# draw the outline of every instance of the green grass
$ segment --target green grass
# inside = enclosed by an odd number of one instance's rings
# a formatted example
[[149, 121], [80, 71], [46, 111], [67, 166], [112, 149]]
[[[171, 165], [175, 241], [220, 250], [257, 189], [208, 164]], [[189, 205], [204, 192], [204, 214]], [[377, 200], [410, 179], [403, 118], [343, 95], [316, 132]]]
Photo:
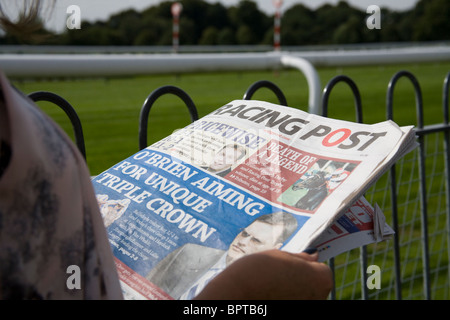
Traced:
[[[140, 110], [147, 96], [158, 87], [165, 85], [173, 85], [181, 88], [189, 94], [197, 106], [200, 117], [234, 99], [241, 99], [249, 86], [256, 81], [264, 79], [272, 81], [282, 89], [290, 106], [307, 111], [308, 91], [306, 79], [298, 70], [290, 70], [170, 75], [155, 75], [140, 77], [101, 79], [37, 81], [14, 81], [15, 85], [26, 94], [41, 90], [51, 91], [67, 99], [76, 108], [83, 125], [88, 165], [92, 174], [98, 174], [124, 158], [138, 151], [138, 122]], [[352, 78], [358, 86], [362, 99], [364, 123], [372, 123], [385, 120], [385, 102], [388, 82], [395, 73], [401, 70], [408, 70], [417, 77], [421, 85], [425, 109], [425, 124], [442, 122], [441, 100], [443, 79], [450, 68], [450, 63], [402, 65], [379, 67], [318, 68], [323, 87], [336, 75], [344, 74]], [[149, 119], [148, 142], [152, 143], [168, 135], [176, 129], [187, 125], [190, 121], [187, 109], [179, 98], [174, 96], [163, 96], [153, 105]], [[394, 96], [394, 120], [400, 124], [415, 124], [415, 102], [412, 86], [407, 79], [401, 79], [397, 85]], [[333, 90], [330, 96], [328, 113], [330, 117], [348, 120], [355, 120], [353, 96], [346, 84], [340, 82]], [[66, 117], [55, 107], [47, 103], [39, 102], [40, 106], [61, 124], [66, 131], [71, 132], [71, 125], [64, 123]], [[266, 89], [261, 89], [252, 98], [277, 103], [273, 93]]]
[[[249, 86], [259, 80], [270, 80], [279, 86], [286, 96], [289, 106], [307, 111], [308, 89], [305, 77], [297, 70], [267, 71], [145, 76], [125, 78], [39, 81], [14, 81], [15, 85], [26, 94], [40, 90], [52, 91], [67, 99], [75, 108], [83, 124], [88, 164], [92, 175], [100, 173], [125, 158], [138, 151], [138, 122], [140, 110], [147, 96], [158, 87], [165, 85], [173, 85], [181, 88], [189, 94], [195, 103], [201, 117], [232, 100], [241, 99]], [[423, 99], [425, 125], [443, 123], [442, 98], [443, 79], [450, 70], [450, 62], [406, 65], [329, 68], [318, 68], [323, 87], [336, 75], [346, 75], [353, 79], [358, 86], [362, 100], [364, 123], [374, 123], [386, 120], [386, 95], [388, 83], [394, 74], [401, 70], [407, 70], [414, 74], [420, 83]], [[401, 232], [402, 260], [402, 275], [404, 283], [404, 296], [408, 299], [422, 299], [420, 240], [419, 204], [418, 197], [417, 160], [412, 153], [406, 158], [397, 174], [403, 177], [399, 183], [399, 215]], [[433, 290], [435, 299], [448, 299], [448, 250], [445, 245], [447, 236], [439, 230], [445, 229], [445, 201], [443, 193], [443, 179], [442, 151], [432, 150], [427, 151], [427, 173], [437, 167], [437, 171], [427, 175], [427, 180], [434, 179], [429, 183], [428, 198], [429, 203], [432, 280], [439, 284], [444, 284], [444, 288]], [[162, 96], [153, 106], [149, 119], [148, 144], [155, 142], [190, 122], [188, 111], [181, 100], [174, 96]], [[337, 299], [359, 299], [361, 295], [359, 253], [358, 249], [336, 257]], [[369, 293], [376, 299], [395, 299], [394, 284], [392, 241], [387, 241], [369, 247], [369, 264], [379, 264], [383, 271], [382, 290]], [[406, 78], [398, 81], [394, 94], [394, 120], [400, 125], [416, 124], [416, 105], [412, 83]], [[339, 83], [330, 94], [328, 117], [355, 121], [354, 95], [345, 83]], [[389, 185], [385, 176], [370, 191], [368, 198], [371, 203], [377, 202], [386, 214], [387, 222], [391, 224]], [[64, 113], [51, 104], [40, 102], [40, 106], [68, 132], [73, 132]], [[277, 103], [273, 93], [266, 89], [262, 89], [252, 98]], [[438, 164], [431, 164], [432, 159], [437, 159]]]

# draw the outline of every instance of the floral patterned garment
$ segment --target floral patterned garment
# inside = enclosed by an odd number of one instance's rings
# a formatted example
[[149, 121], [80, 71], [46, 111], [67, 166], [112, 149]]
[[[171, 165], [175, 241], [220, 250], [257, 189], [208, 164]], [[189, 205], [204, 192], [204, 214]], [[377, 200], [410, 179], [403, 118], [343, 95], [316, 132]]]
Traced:
[[0, 73], [0, 239], [0, 299], [121, 299], [122, 295], [110, 247], [85, 161], [69, 137], [27, 97], [13, 88], [4, 75]]

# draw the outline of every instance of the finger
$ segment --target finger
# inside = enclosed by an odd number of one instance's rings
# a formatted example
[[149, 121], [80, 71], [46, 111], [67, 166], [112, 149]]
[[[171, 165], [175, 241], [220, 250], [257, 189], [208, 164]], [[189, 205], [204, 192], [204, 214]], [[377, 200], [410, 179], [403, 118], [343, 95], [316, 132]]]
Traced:
[[312, 253], [311, 254], [304, 252], [297, 253], [287, 252], [282, 252], [282, 254], [284, 254], [288, 256], [290, 256], [295, 259], [298, 259], [311, 262], [317, 262], [318, 260], [318, 252]]
[[310, 248], [306, 248], [303, 252], [310, 254], [316, 253], [318, 251], [317, 248], [313, 247], [308, 247]]
[[299, 253], [298, 256], [308, 261], [318, 261], [318, 258], [319, 256], [317, 251], [312, 253], [303, 252]]

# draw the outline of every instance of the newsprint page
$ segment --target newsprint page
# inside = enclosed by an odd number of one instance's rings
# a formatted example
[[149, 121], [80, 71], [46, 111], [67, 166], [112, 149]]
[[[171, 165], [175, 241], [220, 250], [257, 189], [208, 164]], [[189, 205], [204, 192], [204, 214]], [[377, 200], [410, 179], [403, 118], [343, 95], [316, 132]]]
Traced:
[[309, 247], [317, 248], [322, 261], [359, 246], [384, 240], [393, 233], [377, 205], [368, 203], [362, 194], [399, 158], [417, 146], [416, 138], [412, 127], [400, 127], [391, 121], [368, 125], [326, 118], [304, 112], [300, 110], [260, 101], [237, 100], [229, 103], [180, 130], [140, 151], [93, 178], [93, 183], [116, 263], [125, 299], [180, 300], [192, 299], [211, 278], [236, 259], [261, 248], [274, 248], [298, 253]]

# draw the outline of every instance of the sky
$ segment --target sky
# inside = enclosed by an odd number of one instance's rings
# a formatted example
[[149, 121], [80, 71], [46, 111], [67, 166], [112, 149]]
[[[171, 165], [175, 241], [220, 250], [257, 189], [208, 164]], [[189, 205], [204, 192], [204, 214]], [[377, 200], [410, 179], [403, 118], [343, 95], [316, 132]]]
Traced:
[[[60, 32], [64, 30], [68, 16], [67, 9], [70, 5], [75, 5], [79, 6], [81, 19], [92, 22], [99, 20], [108, 20], [108, 17], [121, 11], [132, 8], [139, 11], [158, 4], [160, 0], [60, 0], [56, 0], [56, 5], [51, 12], [44, 12], [47, 28], [54, 31]], [[350, 6], [366, 11], [367, 7], [371, 5], [377, 5], [381, 8], [384, 7], [396, 11], [401, 11], [411, 9], [419, 0], [347, 0]], [[340, 0], [282, 0], [281, 12], [291, 7], [295, 4], [300, 3], [312, 9], [316, 9], [322, 5], [328, 3], [333, 5], [337, 4]], [[272, 0], [254, 0], [258, 5], [259, 9], [269, 14], [274, 14], [276, 9]], [[239, 0], [206, 0], [212, 3], [220, 2], [227, 7], [238, 4]]]

